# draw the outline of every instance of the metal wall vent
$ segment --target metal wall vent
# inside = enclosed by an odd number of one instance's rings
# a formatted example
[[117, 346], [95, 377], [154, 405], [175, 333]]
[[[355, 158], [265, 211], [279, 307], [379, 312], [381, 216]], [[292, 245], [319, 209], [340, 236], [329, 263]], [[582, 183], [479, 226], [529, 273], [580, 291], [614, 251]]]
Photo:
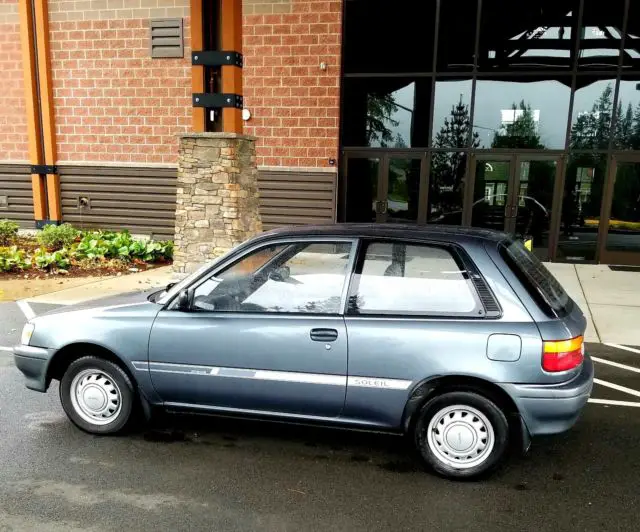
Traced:
[[150, 52], [152, 58], [184, 58], [183, 18], [176, 18], [174, 19], [150, 19]]

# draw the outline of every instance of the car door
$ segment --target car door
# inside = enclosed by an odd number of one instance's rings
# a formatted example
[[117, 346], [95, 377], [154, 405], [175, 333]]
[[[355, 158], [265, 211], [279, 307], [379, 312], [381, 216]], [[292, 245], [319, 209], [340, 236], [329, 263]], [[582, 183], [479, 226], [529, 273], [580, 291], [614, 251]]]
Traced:
[[346, 391], [347, 355], [347, 335], [342, 314], [356, 246], [352, 240], [317, 239], [268, 243], [250, 250], [231, 265], [225, 265], [191, 287], [193, 301], [190, 311], [175, 310], [175, 304], [160, 312], [152, 328], [149, 345], [149, 368], [154, 387], [168, 405], [295, 415], [334, 417], [342, 412]]
[[[540, 341], [535, 325], [530, 323], [529, 333], [525, 334], [526, 320], [531, 321], [525, 314], [502, 316], [489, 286], [484, 281], [470, 259], [457, 246], [435, 242], [369, 241], [362, 244], [349, 295], [349, 302], [345, 319], [349, 338], [348, 390], [343, 416], [356, 418], [388, 427], [399, 426], [410, 394], [417, 384], [432, 377], [453, 375], [482, 378], [492, 377], [495, 382], [507, 382], [513, 363], [490, 360], [487, 353], [489, 336], [493, 333], [517, 331], [520, 336], [507, 337], [525, 346]], [[519, 322], [515, 328], [507, 320]], [[481, 247], [479, 254], [488, 258]], [[478, 294], [482, 286], [483, 300]]]

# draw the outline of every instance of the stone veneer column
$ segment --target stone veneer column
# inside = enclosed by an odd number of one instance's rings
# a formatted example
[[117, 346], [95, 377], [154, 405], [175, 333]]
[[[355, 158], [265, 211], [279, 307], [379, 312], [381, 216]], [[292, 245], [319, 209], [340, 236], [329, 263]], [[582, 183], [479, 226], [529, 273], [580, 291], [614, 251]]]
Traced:
[[174, 264], [174, 271], [189, 274], [204, 263], [221, 255], [240, 243], [262, 231], [259, 207], [255, 145], [255, 139], [244, 135], [229, 133], [195, 133], [180, 136], [178, 172]]

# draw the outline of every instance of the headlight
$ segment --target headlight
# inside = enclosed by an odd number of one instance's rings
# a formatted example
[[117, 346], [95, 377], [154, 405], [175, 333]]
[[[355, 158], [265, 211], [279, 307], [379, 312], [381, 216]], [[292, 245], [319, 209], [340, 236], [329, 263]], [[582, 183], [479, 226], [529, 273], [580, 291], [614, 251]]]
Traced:
[[24, 345], [28, 346], [35, 329], [35, 325], [31, 323], [27, 323], [24, 327], [22, 332], [21, 339], [21, 344]]

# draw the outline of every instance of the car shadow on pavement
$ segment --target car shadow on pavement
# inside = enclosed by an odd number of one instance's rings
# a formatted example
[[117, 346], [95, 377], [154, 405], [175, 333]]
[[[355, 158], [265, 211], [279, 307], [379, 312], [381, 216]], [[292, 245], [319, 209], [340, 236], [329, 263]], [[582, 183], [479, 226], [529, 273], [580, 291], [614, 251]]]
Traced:
[[[195, 416], [167, 416], [162, 423], [136, 431], [131, 437], [157, 444], [199, 445], [241, 452], [257, 452], [266, 458], [273, 454], [316, 460], [339, 464], [349, 462], [372, 466], [387, 472], [424, 474], [425, 469], [409, 438], [381, 433], [356, 432], [322, 427], [314, 427], [261, 421]], [[629, 422], [627, 413], [624, 409], [590, 405], [574, 429], [565, 434], [535, 439], [529, 452], [524, 456], [514, 448], [506, 466], [489, 478], [489, 482], [509, 485], [516, 490], [525, 490], [554, 485], [558, 488], [565, 480], [574, 485], [576, 480], [582, 479], [593, 488], [602, 480], [602, 489], [607, 489], [608, 479], [628, 476], [630, 469], [628, 450], [634, 448], [640, 438], [640, 421]]]
[[281, 455], [284, 450], [290, 455], [329, 461], [368, 463], [377, 465], [382, 469], [399, 472], [423, 472], [424, 468], [417, 454], [408, 438], [392, 434], [343, 430], [331, 427], [311, 426], [260, 420], [249, 420], [210, 416], [168, 415], [149, 426], [136, 431], [131, 435], [149, 442], [168, 444], [181, 443], [242, 450], [255, 450], [268, 454], [273, 451]]

